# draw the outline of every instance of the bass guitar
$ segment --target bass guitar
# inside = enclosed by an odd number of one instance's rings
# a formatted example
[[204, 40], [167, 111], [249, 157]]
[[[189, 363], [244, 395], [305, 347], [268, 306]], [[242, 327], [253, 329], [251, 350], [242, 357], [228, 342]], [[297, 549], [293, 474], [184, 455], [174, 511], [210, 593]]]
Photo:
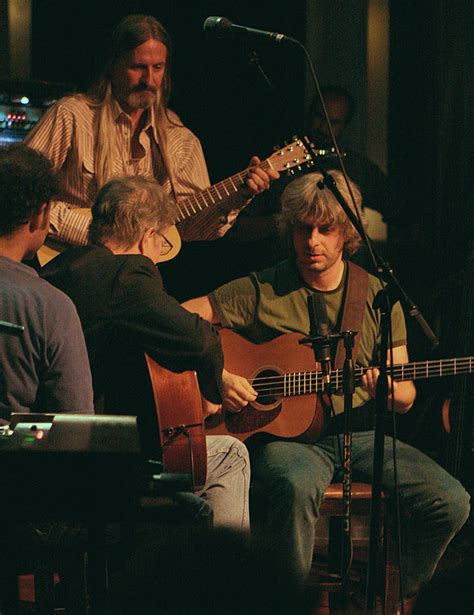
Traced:
[[[224, 329], [220, 332], [225, 361], [225, 368], [230, 372], [246, 377], [258, 393], [257, 399], [237, 413], [225, 412], [209, 417], [206, 421], [206, 428], [209, 434], [221, 434], [232, 435], [243, 441], [257, 433], [265, 433], [284, 438], [297, 438], [303, 441], [315, 441], [320, 437], [324, 424], [324, 413], [322, 405], [317, 403], [316, 395], [324, 390], [322, 372], [315, 369], [313, 349], [297, 344], [302, 335], [294, 333], [282, 335], [267, 343], [255, 344], [232, 331]], [[460, 358], [433, 360], [395, 365], [389, 374], [397, 381], [422, 379], [472, 373], [474, 369], [474, 356]], [[334, 369], [331, 374], [332, 391], [342, 390], [342, 369]], [[355, 366], [355, 385], [359, 385], [367, 367]]]
[[[176, 221], [177, 225], [203, 212], [221, 204], [240, 188], [244, 182], [248, 173], [248, 168], [217, 183], [202, 191], [189, 196], [176, 203]], [[293, 173], [306, 167], [311, 167], [314, 163], [312, 155], [309, 153], [302, 140], [296, 138], [292, 143], [274, 151], [272, 155], [261, 162], [259, 166], [264, 169], [274, 169], [281, 173]], [[181, 248], [181, 238], [176, 225], [171, 227], [163, 234], [165, 241], [159, 262], [164, 262], [173, 259], [179, 252]], [[58, 254], [68, 246], [48, 237], [47, 243], [39, 249], [37, 254], [41, 267]], [[328, 158], [337, 156], [333, 147], [329, 149], [318, 149], [314, 152], [317, 157]], [[82, 208], [73, 210], [84, 216], [91, 217], [91, 209]], [[207, 221], [203, 220], [198, 222], [205, 227]]]

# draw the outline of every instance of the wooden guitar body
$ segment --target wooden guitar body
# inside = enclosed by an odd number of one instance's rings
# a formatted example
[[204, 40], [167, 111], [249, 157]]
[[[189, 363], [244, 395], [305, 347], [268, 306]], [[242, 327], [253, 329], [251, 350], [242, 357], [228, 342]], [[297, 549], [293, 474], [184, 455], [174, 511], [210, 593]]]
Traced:
[[[311, 349], [298, 343], [302, 336], [296, 333], [282, 335], [269, 342], [258, 345], [225, 328], [221, 333], [226, 369], [249, 380], [258, 393], [257, 400], [236, 413], [225, 411], [206, 420], [206, 428], [209, 433], [232, 435], [242, 440], [261, 432], [282, 438], [313, 442], [321, 436], [325, 421], [329, 414], [329, 405], [325, 397], [322, 373], [316, 363]], [[472, 373], [474, 369], [474, 356], [407, 363], [392, 366], [390, 373], [394, 380], [401, 381], [442, 377]], [[343, 383], [343, 369], [335, 368], [330, 372], [331, 391], [341, 391]], [[354, 371], [355, 386], [360, 386], [363, 374], [370, 368], [356, 365]]]
[[[315, 441], [321, 433], [324, 423], [324, 412], [318, 396], [313, 393], [305, 395], [295, 391], [295, 397], [291, 397], [291, 388], [293, 384], [289, 382], [285, 397], [272, 394], [267, 396], [262, 393], [255, 402], [243, 408], [239, 413], [225, 412], [209, 417], [206, 421], [206, 430], [211, 434], [220, 434], [231, 435], [243, 441], [256, 433], [262, 432], [289, 439], [296, 438], [303, 441]], [[255, 344], [227, 329], [223, 329], [220, 333], [225, 360], [225, 368], [230, 372], [243, 376], [251, 382], [257, 377], [268, 377], [270, 383], [273, 376], [295, 371], [298, 380], [298, 373], [308, 373], [315, 368], [313, 351], [308, 347], [299, 345], [298, 341], [302, 336], [296, 333], [284, 335], [264, 344]]]
[[201, 400], [196, 373], [192, 371], [180, 373], [175, 373], [160, 366], [149, 356], [145, 355], [152, 386], [159, 429], [164, 467], [164, 471], [168, 473], [192, 474], [195, 492], [202, 488], [206, 482], [207, 462], [207, 453]]

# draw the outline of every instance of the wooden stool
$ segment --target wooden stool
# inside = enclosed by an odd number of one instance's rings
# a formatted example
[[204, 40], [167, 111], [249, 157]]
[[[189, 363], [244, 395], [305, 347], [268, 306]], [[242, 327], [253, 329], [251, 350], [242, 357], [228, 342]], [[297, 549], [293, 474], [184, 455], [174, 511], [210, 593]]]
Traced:
[[[337, 595], [343, 590], [339, 567], [340, 557], [340, 547], [342, 538], [343, 496], [342, 483], [330, 484], [326, 491], [319, 511], [320, 517], [329, 517], [329, 530], [327, 554], [325, 565], [323, 565], [316, 540], [313, 565], [308, 581], [309, 586], [316, 585], [321, 597], [321, 603], [316, 611], [316, 615], [325, 615], [331, 613], [331, 608], [340, 602]], [[386, 498], [382, 493], [382, 503], [381, 538], [379, 561], [385, 570], [385, 579], [381, 603], [382, 613], [389, 615], [396, 612], [398, 597], [398, 568], [395, 543], [388, 518], [386, 514]], [[365, 596], [365, 574], [360, 565], [364, 568], [367, 561], [368, 547], [367, 541], [362, 545], [356, 544], [353, 540], [353, 560], [351, 568], [348, 574], [349, 591], [357, 591]], [[370, 484], [362, 483], [352, 483], [352, 517], [366, 517], [369, 526], [372, 489]]]

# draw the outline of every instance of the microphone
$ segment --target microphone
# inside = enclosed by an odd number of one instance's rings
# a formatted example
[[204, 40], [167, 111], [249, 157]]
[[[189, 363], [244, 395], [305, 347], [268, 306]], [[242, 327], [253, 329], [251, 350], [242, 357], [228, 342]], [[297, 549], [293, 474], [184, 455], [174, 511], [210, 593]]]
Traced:
[[329, 392], [331, 383], [330, 378], [332, 366], [331, 363], [331, 347], [329, 333], [329, 327], [326, 306], [324, 299], [318, 293], [311, 293], [307, 298], [310, 326], [310, 337], [317, 337], [322, 338], [313, 342], [313, 347], [315, 360], [321, 364], [324, 390]]
[[217, 16], [210, 16], [204, 21], [203, 28], [204, 32], [213, 32], [219, 37], [224, 37], [227, 35], [254, 37], [269, 40], [281, 44], [299, 44], [297, 40], [280, 33], [266, 31], [233, 24], [228, 18]]

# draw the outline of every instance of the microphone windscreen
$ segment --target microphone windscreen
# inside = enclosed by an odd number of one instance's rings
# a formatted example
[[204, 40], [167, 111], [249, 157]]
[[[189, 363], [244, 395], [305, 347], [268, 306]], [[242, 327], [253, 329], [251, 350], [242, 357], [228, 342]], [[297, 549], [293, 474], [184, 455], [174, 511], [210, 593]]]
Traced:
[[230, 20], [224, 17], [216, 16], [208, 16], [204, 22], [203, 26], [203, 30], [205, 31], [220, 30], [224, 30], [230, 28], [232, 24]]

